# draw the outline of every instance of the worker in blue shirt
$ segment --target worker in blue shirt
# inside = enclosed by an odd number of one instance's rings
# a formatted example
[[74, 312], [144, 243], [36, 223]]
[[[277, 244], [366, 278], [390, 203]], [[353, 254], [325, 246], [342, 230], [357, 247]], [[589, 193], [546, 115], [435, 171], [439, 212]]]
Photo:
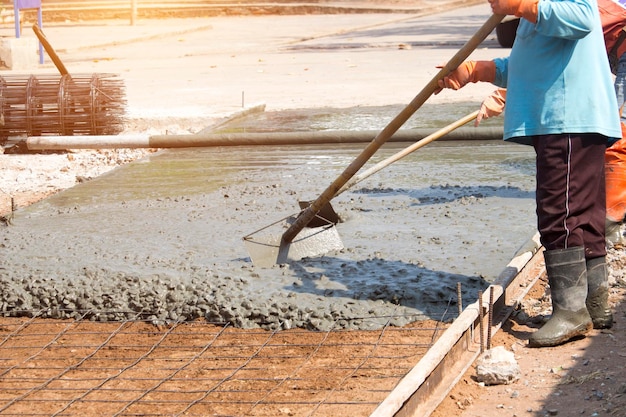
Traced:
[[529, 347], [554, 346], [585, 335], [593, 328], [610, 328], [613, 320], [608, 303], [608, 274], [606, 264], [605, 223], [606, 205], [605, 194], [604, 157], [607, 144], [621, 138], [620, 120], [596, 0], [489, 0], [494, 13], [521, 17], [514, 44], [509, 56], [488, 61], [466, 61], [438, 83], [441, 88], [459, 89], [471, 82], [489, 82], [506, 89], [507, 108], [504, 117], [504, 140], [533, 145], [536, 155], [536, 213], [552, 300], [552, 314], [546, 323], [529, 337]]

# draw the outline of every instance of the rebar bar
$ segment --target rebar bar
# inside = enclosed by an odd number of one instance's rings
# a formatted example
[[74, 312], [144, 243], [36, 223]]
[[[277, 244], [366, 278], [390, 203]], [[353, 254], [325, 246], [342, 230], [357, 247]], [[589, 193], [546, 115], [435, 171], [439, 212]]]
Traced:
[[493, 323], [493, 315], [494, 293], [494, 287], [490, 285], [489, 306], [488, 314], [487, 335], [487, 350], [490, 350], [491, 348], [492, 329]]
[[462, 291], [462, 286], [461, 282], [457, 282], [457, 300], [458, 314], [459, 316], [462, 314], [463, 310]]

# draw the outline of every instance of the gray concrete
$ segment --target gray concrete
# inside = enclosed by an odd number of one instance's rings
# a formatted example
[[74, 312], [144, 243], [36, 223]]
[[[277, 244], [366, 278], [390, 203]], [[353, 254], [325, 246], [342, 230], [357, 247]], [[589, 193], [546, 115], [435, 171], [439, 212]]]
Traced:
[[[330, 252], [322, 257], [269, 268], [254, 267], [241, 239], [249, 233], [279, 235], [283, 229], [279, 226], [254, 232], [297, 211], [297, 200], [314, 198], [360, 149], [356, 145], [332, 149], [312, 146], [297, 148], [223, 148], [171, 151], [128, 166], [16, 213], [13, 225], [0, 230], [3, 251], [2, 282], [2, 310], [30, 310], [54, 317], [81, 314], [75, 311], [93, 310], [101, 320], [140, 316], [159, 321], [205, 317], [212, 321], [229, 321], [238, 326], [301, 327], [315, 328], [372, 326], [372, 321], [362, 322], [359, 317], [381, 317], [378, 326], [395, 316], [391, 323], [402, 324], [422, 317], [451, 318], [456, 312], [456, 284], [462, 283], [466, 303], [472, 302], [489, 281], [494, 279], [534, 230], [532, 158], [529, 148], [497, 142], [472, 143], [437, 143], [401, 161], [332, 201], [344, 221], [337, 228], [346, 249]], [[381, 159], [397, 149], [398, 144], [379, 154]]]
[[[132, 164], [16, 213], [13, 226], [0, 229], [3, 262], [0, 271], [1, 310], [14, 314], [41, 314], [52, 317], [85, 315], [99, 321], [139, 316], [159, 322], [203, 318], [244, 327], [369, 328], [391, 323], [400, 325], [423, 317], [448, 320], [456, 314], [456, 284], [461, 282], [466, 305], [493, 279], [534, 232], [533, 159], [531, 148], [497, 142], [435, 143], [387, 169], [332, 202], [345, 221], [337, 227], [346, 248], [321, 257], [269, 268], [254, 267], [245, 250], [242, 237], [296, 212], [298, 200], [315, 198], [361, 150], [362, 146], [236, 147], [169, 151]], [[385, 123], [380, 113], [358, 112], [358, 106], [390, 106], [408, 102], [437, 71], [435, 67], [456, 51], [488, 17], [488, 7], [479, 6], [430, 17], [376, 15], [220, 18], [199, 22], [197, 31], [110, 46], [67, 50], [69, 71], [122, 72], [128, 86], [130, 113], [136, 117], [206, 117], [207, 121], [241, 108], [241, 99], [265, 101], [269, 110], [303, 108], [353, 108], [342, 129], [371, 129]], [[426, 126], [434, 126], [451, 120], [453, 107], [474, 108], [493, 87], [473, 85], [460, 92], [444, 92], [430, 100]], [[485, 58], [506, 54], [491, 38], [476, 53], [476, 57]], [[401, 144], [388, 144], [371, 160], [372, 164], [398, 150]], [[270, 228], [258, 233], [281, 233]]]

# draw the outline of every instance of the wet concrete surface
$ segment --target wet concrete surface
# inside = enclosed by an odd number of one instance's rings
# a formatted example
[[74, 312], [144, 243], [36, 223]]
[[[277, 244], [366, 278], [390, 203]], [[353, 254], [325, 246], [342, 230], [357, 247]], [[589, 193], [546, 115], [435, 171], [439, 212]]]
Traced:
[[[380, 324], [402, 324], [423, 317], [447, 319], [455, 314], [456, 284], [461, 281], [466, 306], [499, 274], [518, 249], [535, 233], [533, 149], [498, 141], [437, 142], [396, 163], [338, 197], [332, 204], [345, 221], [336, 227], [345, 247], [317, 258], [262, 269], [251, 262], [241, 238], [298, 211], [298, 201], [315, 199], [361, 151], [364, 145], [181, 149], [166, 151], [128, 165], [15, 213], [12, 226], [0, 228], [0, 310], [23, 314], [63, 317], [82, 315], [98, 321], [141, 316], [158, 322], [202, 318], [243, 327], [368, 328], [362, 317], [380, 317]], [[121, 72], [128, 86], [129, 113], [134, 117], [169, 117], [228, 114], [251, 103], [264, 102], [269, 109], [288, 110], [289, 124], [271, 111], [247, 124], [228, 127], [234, 131], [267, 128], [282, 130], [379, 129], [398, 111], [394, 103], [407, 103], [490, 15], [488, 4], [431, 16], [283, 16], [187, 20], [166, 26], [150, 21], [129, 30], [107, 26], [80, 28], [82, 35], [68, 25], [46, 26], [46, 32], [74, 73]], [[460, 92], [445, 92], [432, 98], [406, 126], [439, 127], [473, 111], [494, 86], [474, 84]], [[472, 59], [489, 59], [506, 54], [491, 35], [472, 55]], [[372, 165], [408, 144], [388, 143], [371, 160]], [[102, 33], [124, 34], [124, 39], [102, 45]], [[141, 36], [141, 43], [123, 41], [130, 36]], [[84, 47], [75, 45], [77, 38], [91, 41]], [[179, 32], [192, 23], [196, 30]]]
[[[291, 109], [276, 111], [271, 110], [252, 113], [243, 118], [234, 120], [216, 130], [208, 128], [206, 133], [242, 133], [336, 131], [340, 130], [361, 132], [362, 131], [374, 132], [374, 136], [405, 108], [400, 104], [381, 106], [357, 106], [341, 108], [309, 108]], [[461, 101], [457, 102], [432, 104], [428, 103], [422, 105], [399, 130], [420, 129], [431, 133], [474, 112], [480, 108], [480, 101]], [[478, 131], [489, 129], [500, 132], [498, 138], [502, 138], [502, 118], [492, 118], [483, 120], [478, 128], [471, 123], [459, 129]], [[478, 135], [466, 135], [478, 138]]]
[[[376, 322], [359, 320], [364, 317], [381, 317], [377, 325], [406, 323], [421, 318], [450, 319], [455, 313], [457, 282], [462, 284], [464, 304], [468, 304], [500, 274], [513, 255], [534, 234], [534, 158], [532, 148], [498, 141], [436, 142], [401, 160], [337, 197], [331, 203], [344, 221], [336, 227], [346, 249], [331, 251], [323, 256], [265, 268], [253, 264], [241, 238], [298, 211], [298, 201], [315, 199], [363, 149], [363, 144], [333, 145], [230, 147], [168, 150], [135, 162], [15, 213], [12, 226], [0, 229], [3, 259], [1, 270], [2, 311], [40, 311], [44, 316], [63, 317], [85, 314], [100, 321], [140, 316], [160, 322], [201, 317], [242, 327], [369, 328]], [[410, 144], [387, 143], [364, 168], [379, 161]], [[282, 230], [268, 229], [258, 233], [281, 234]]]

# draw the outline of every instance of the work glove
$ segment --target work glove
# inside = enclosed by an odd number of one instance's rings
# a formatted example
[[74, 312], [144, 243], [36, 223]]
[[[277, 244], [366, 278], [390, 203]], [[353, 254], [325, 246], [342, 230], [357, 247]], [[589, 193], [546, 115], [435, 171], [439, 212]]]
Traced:
[[489, 0], [492, 10], [494, 14], [513, 15], [524, 18], [533, 23], [537, 23], [538, 9], [538, 4], [539, 0]]
[[483, 101], [475, 121], [476, 128], [484, 118], [485, 119], [498, 116], [504, 111], [506, 98], [506, 89], [500, 88], [496, 90]]
[[434, 92], [437, 94], [445, 88], [449, 88], [454, 90], [458, 90], [470, 82], [476, 83], [480, 81], [491, 82], [495, 80], [496, 71], [495, 62], [493, 61], [465, 61], [447, 75], [442, 79], [438, 81], [439, 89]]

